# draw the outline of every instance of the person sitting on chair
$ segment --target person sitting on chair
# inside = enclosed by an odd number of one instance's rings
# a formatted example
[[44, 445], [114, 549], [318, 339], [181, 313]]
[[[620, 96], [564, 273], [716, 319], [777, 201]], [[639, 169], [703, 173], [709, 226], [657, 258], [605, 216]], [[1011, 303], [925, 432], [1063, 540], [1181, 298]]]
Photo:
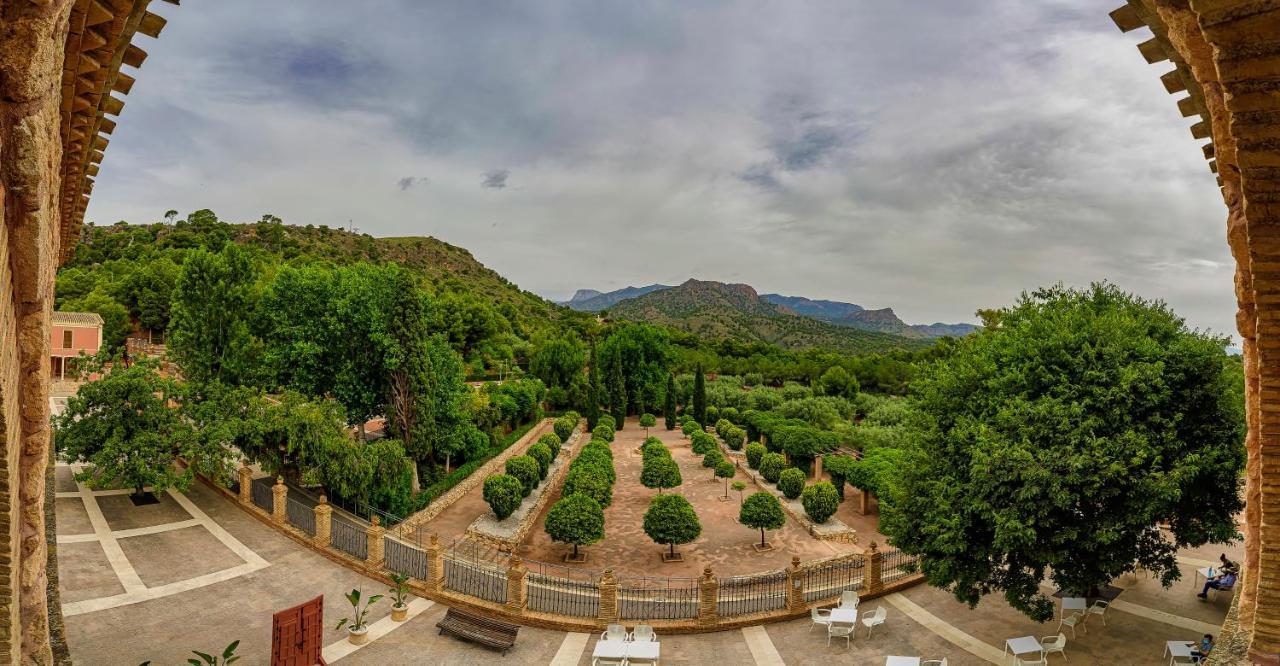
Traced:
[[1194, 661], [1198, 663], [1211, 652], [1214, 646], [1214, 637], [1210, 634], [1205, 634], [1196, 648], [1192, 650], [1191, 655]]
[[1233, 572], [1224, 572], [1221, 574], [1213, 577], [1207, 580], [1202, 591], [1197, 596], [1201, 598], [1207, 598], [1207, 593], [1209, 589], [1216, 589], [1218, 590], [1231, 589], [1236, 581], [1237, 575]]
[[1221, 566], [1220, 568], [1223, 573], [1238, 573], [1239, 569], [1239, 565], [1234, 561], [1229, 559], [1225, 554], [1221, 554], [1220, 557]]

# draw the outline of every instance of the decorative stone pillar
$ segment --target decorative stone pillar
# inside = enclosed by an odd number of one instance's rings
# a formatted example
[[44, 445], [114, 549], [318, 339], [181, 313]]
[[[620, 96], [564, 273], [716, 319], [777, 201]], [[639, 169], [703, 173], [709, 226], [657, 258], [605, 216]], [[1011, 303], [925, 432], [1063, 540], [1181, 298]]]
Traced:
[[238, 469], [239, 487], [239, 499], [241, 503], [248, 504], [252, 504], [252, 471], [247, 460], [243, 460], [242, 467]]
[[714, 576], [710, 567], [706, 567], [699, 582], [699, 604], [697, 622], [700, 627], [714, 626], [718, 621], [718, 581]]
[[866, 554], [866, 566], [864, 578], [864, 589], [867, 596], [877, 595], [883, 592], [882, 571], [882, 554], [878, 549], [876, 541], [872, 541]]
[[527, 570], [520, 557], [513, 555], [510, 559], [510, 563], [507, 573], [507, 597], [506, 606], [509, 611], [517, 614], [523, 612], [526, 602], [526, 596], [525, 577]]
[[314, 543], [321, 548], [326, 548], [330, 546], [331, 542], [331, 522], [332, 508], [327, 502], [327, 497], [322, 494], [319, 499], [319, 503], [313, 509], [315, 517], [315, 530]]
[[600, 601], [599, 602], [598, 619], [605, 624], [617, 622], [618, 616], [618, 596], [617, 581], [611, 568], [605, 570], [601, 578], [599, 586]]
[[793, 556], [790, 567], [786, 570], [787, 578], [787, 611], [799, 612], [804, 610], [806, 606], [805, 597], [806, 571], [800, 567], [800, 557]]
[[426, 550], [427, 572], [426, 586], [429, 591], [440, 592], [444, 589], [444, 574], [442, 548], [437, 534], [432, 533]]
[[287, 524], [287, 495], [288, 489], [283, 483], [282, 477], [278, 476], [276, 483], [272, 488], [273, 498], [273, 506], [272, 515], [273, 521], [279, 524]]
[[822, 480], [823, 474], [823, 455], [818, 455], [814, 457], [813, 478], [818, 481]]
[[384, 560], [384, 544], [385, 528], [380, 525], [380, 518], [376, 515], [371, 516], [371, 524], [366, 530], [367, 543], [366, 554], [366, 564], [372, 567], [377, 567], [381, 566]]

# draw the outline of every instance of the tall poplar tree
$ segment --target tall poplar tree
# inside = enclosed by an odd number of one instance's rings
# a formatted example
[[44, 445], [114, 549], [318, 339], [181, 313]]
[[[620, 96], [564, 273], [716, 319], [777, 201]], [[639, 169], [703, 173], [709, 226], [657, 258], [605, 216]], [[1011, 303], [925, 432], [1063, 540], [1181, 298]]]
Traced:
[[588, 432], [593, 431], [599, 419], [602, 390], [599, 371], [599, 355], [593, 338], [590, 347], [590, 361], [589, 382], [587, 390], [586, 404], [584, 409]]
[[699, 364], [696, 369], [692, 399], [693, 415], [698, 424], [705, 427], [707, 425], [706, 418], [706, 393], [704, 373], [701, 365]]
[[665, 425], [667, 430], [674, 430], [676, 425], [676, 398], [675, 394], [676, 390], [673, 375], [668, 374], [667, 382], [665, 392], [664, 414], [665, 420]]
[[618, 356], [615, 356], [610, 368], [610, 405], [612, 414], [616, 422], [617, 430], [623, 430], [627, 411], [627, 394], [621, 360]]

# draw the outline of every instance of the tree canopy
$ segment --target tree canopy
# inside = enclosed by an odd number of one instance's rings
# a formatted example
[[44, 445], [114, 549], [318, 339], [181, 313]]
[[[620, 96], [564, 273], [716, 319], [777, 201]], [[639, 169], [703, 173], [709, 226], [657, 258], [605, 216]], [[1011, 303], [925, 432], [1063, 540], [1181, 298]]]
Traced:
[[774, 530], [782, 528], [785, 523], [785, 514], [780, 502], [774, 494], [766, 491], [759, 491], [748, 497], [742, 504], [740, 509], [739, 522], [746, 526], [759, 529], [761, 537], [761, 548], [765, 546], [765, 530]]
[[597, 501], [583, 494], [571, 494], [557, 501], [548, 512], [544, 524], [545, 531], [554, 541], [574, 545], [573, 558], [577, 559], [579, 546], [595, 543], [603, 539], [605, 519], [602, 507]]
[[[902, 551], [921, 556], [921, 568], [929, 581], [973, 606], [986, 594], [1000, 591], [1011, 605], [1039, 622], [1052, 617], [1054, 605], [1038, 588], [1046, 573], [1061, 590], [1084, 593], [1140, 566], [1170, 585], [1179, 575], [1175, 553], [1180, 547], [1228, 541], [1237, 535], [1233, 517], [1242, 507], [1240, 496], [1244, 426], [1238, 399], [1241, 375], [1229, 371], [1224, 340], [1191, 330], [1162, 303], [1145, 301], [1104, 283], [1085, 289], [1047, 288], [1025, 295], [984, 332], [959, 341], [951, 353], [925, 368], [912, 386], [917, 405], [928, 421], [918, 444], [908, 449], [887, 502], [883, 496], [881, 528]], [[1163, 521], [1171, 527], [1167, 537], [1154, 527]]]
[[674, 545], [692, 542], [701, 535], [701, 525], [695, 511], [686, 498], [681, 495], [660, 495], [653, 497], [643, 519], [643, 528], [646, 534], [658, 544], [670, 545], [670, 554], [675, 555]]

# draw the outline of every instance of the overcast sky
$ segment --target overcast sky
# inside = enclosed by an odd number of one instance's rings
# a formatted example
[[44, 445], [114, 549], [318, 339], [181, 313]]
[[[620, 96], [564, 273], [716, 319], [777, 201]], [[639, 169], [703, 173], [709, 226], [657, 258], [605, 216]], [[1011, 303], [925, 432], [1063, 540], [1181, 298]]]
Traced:
[[659, 2], [585, 0], [580, 2], [310, 1], [218, 0], [152, 7], [171, 20], [159, 41], [138, 37], [149, 54], [114, 135], [86, 218], [100, 223], [157, 221], [165, 210], [211, 208], [226, 220], [250, 222], [269, 212], [292, 224], [354, 225], [375, 236], [431, 235], [462, 247], [524, 288], [559, 300], [581, 287], [603, 289], [695, 278], [749, 283], [761, 291], [893, 307], [907, 322], [974, 321], [974, 309], [1009, 304], [1026, 288], [1107, 279], [1147, 297], [1165, 299], [1194, 326], [1234, 334], [1233, 268], [1225, 242], [1225, 208], [1197, 143], [1158, 79], [1171, 65], [1147, 65], [1134, 47], [1149, 32], [1119, 33], [1106, 14], [1122, 0], [1022, 0]]

